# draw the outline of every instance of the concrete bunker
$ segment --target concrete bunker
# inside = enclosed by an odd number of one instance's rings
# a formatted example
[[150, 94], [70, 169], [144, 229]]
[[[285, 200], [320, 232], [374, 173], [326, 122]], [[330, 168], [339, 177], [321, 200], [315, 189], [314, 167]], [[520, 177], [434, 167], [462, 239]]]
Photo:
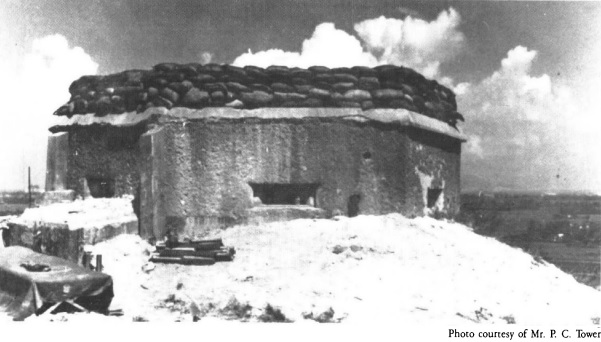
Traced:
[[160, 64], [149, 70], [134, 70], [112, 75], [83, 77], [72, 84], [70, 102], [56, 111], [49, 141], [47, 191], [71, 190], [78, 196], [107, 197], [133, 196], [134, 211], [138, 217], [140, 235], [161, 239], [169, 228], [184, 236], [195, 237], [213, 229], [244, 223], [308, 217], [375, 215], [397, 212], [407, 215], [426, 215], [434, 208], [450, 216], [458, 212], [461, 144], [466, 138], [455, 126], [460, 119], [452, 91], [408, 68], [393, 66], [338, 68], [313, 67], [306, 69], [279, 67], [260, 68], [210, 64]]

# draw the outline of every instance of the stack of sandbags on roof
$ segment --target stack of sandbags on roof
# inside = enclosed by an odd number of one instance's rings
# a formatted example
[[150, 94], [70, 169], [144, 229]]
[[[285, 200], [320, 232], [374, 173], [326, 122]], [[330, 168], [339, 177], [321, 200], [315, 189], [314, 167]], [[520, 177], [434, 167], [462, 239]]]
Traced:
[[56, 115], [69, 115], [92, 113], [100, 116], [134, 111], [141, 112], [150, 107], [176, 107], [201, 108], [213, 106], [227, 106], [237, 108], [282, 107], [353, 107], [365, 109], [382, 108], [402, 108], [429, 116], [455, 125], [457, 120], [462, 118], [456, 111], [455, 95], [448, 89], [410, 69], [391, 65], [386, 65], [375, 67], [331, 68], [316, 66], [306, 69], [275, 66], [264, 68], [249, 66], [243, 68], [229, 65], [207, 64], [184, 64], [165, 63], [156, 65], [151, 71], [134, 70], [106, 76], [84, 76], [70, 86], [71, 101], [57, 110]]

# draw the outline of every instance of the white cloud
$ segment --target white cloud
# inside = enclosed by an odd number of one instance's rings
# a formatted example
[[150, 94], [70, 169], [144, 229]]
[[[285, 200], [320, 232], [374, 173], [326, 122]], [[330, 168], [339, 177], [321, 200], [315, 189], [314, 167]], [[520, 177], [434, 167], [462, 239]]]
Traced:
[[200, 62], [203, 64], [208, 64], [212, 62], [214, 56], [215, 55], [211, 53], [206, 51], [204, 52], [202, 52], [199, 57], [200, 57]]
[[[554, 82], [547, 73], [536, 77], [530, 73], [538, 53], [523, 46], [518, 46], [508, 52], [499, 69], [477, 84], [463, 85], [458, 95], [458, 106], [466, 117], [465, 130], [476, 138], [476, 142], [466, 145], [466, 173], [484, 172], [490, 178], [511, 183], [520, 188], [553, 188], [557, 189], [574, 188], [584, 189], [589, 188], [601, 189], [601, 158], [597, 152], [598, 144], [591, 143], [601, 133], [599, 117], [590, 115], [589, 111], [567, 86]], [[584, 127], [594, 128], [587, 131]]]
[[452, 7], [447, 11], [442, 11], [435, 20], [429, 22], [408, 16], [404, 20], [382, 17], [368, 20], [355, 24], [354, 29], [365, 44], [368, 51], [376, 56], [379, 64], [390, 64], [405, 65], [416, 69], [428, 77], [435, 77], [439, 74], [440, 64], [447, 61], [456, 56], [463, 46], [465, 38], [462, 32], [458, 30], [461, 20], [460, 15]]
[[300, 53], [273, 49], [254, 53], [250, 51], [236, 58], [233, 64], [242, 66], [253, 65], [264, 67], [271, 65], [282, 65], [304, 67], [315, 65], [322, 65], [330, 67], [354, 66], [358, 65], [371, 66], [382, 64], [392, 64], [408, 66], [417, 70], [428, 77], [435, 77], [439, 75], [441, 64], [456, 56], [461, 51], [465, 38], [458, 28], [461, 20], [459, 15], [453, 8], [440, 13], [436, 19], [430, 22], [408, 16], [404, 19], [387, 18], [383, 16], [356, 23], [354, 28], [359, 38], [337, 28], [331, 23], [323, 23], [317, 26], [311, 38], [304, 40]]
[[302, 47], [302, 52], [289, 52], [278, 49], [273, 49], [256, 53], [248, 52], [236, 58], [233, 64], [241, 66], [250, 65], [265, 67], [272, 65], [282, 65], [302, 67], [308, 67], [314, 65], [321, 65], [330, 67], [351, 66], [361, 65], [370, 66], [376, 64], [376, 60], [371, 54], [364, 52], [359, 40], [355, 37], [341, 30], [335, 28], [334, 24], [330, 23], [322, 23], [316, 27], [312, 37], [304, 41]]
[[12, 81], [0, 83], [0, 92], [3, 96], [2, 123], [0, 127], [0, 153], [3, 165], [1, 169], [0, 188], [21, 189], [26, 186], [26, 168], [31, 165], [33, 183], [43, 186], [45, 178], [46, 154], [48, 127], [54, 111], [69, 99], [68, 89], [71, 82], [83, 75], [96, 74], [99, 65], [80, 47], [71, 47], [64, 36], [56, 34], [34, 40], [29, 51], [17, 62], [0, 62], [0, 70], [6, 70], [10, 72], [6, 79]]

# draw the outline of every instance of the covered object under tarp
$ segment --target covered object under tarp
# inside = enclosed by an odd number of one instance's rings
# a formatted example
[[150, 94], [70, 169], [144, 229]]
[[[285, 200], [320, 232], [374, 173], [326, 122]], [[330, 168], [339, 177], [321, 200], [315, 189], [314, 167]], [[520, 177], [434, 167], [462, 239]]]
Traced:
[[[107, 312], [113, 296], [113, 285], [112, 278], [108, 275], [86, 269], [76, 264], [60, 258], [37, 253], [24, 247], [14, 246], [0, 250], [0, 310], [5, 312], [16, 320], [21, 320], [33, 314], [39, 314], [54, 305], [66, 302], [75, 304], [91, 311]], [[46, 271], [29, 271], [21, 265], [35, 265], [34, 267], [50, 269]]]

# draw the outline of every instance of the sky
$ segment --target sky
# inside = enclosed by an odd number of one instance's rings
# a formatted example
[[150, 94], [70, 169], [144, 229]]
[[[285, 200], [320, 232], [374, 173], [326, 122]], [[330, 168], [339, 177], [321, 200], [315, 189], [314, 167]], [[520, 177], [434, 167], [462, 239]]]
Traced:
[[0, 4], [0, 87], [3, 110], [0, 115], [0, 189], [25, 189], [27, 182], [27, 167], [31, 165], [33, 183], [44, 187], [46, 142], [53, 111], [69, 99], [68, 86], [81, 75], [114, 73], [127, 69], [147, 69], [161, 62], [193, 62], [267, 66], [273, 64], [307, 67], [312, 65], [341, 66], [391, 64], [409, 66], [456, 91], [459, 110], [467, 119], [459, 128], [469, 137], [462, 151], [462, 186], [466, 190], [569, 191], [589, 191], [601, 193], [601, 156], [600, 152], [601, 118], [601, 2], [390, 1], [386, 0], [282, 1], [263, 0], [251, 1], [154, 1], [97, 1], [23, 1], [3, 0]]

